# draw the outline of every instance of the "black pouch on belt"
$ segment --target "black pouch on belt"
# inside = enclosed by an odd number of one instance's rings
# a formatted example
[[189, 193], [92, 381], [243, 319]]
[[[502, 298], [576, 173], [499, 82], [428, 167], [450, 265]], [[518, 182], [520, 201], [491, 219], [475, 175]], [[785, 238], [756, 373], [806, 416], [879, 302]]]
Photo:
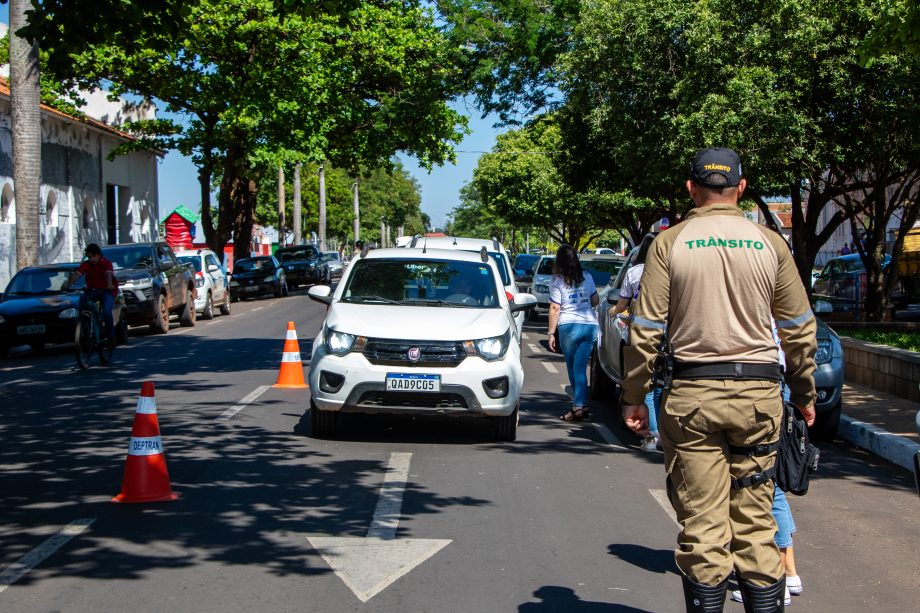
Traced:
[[785, 492], [801, 496], [808, 492], [810, 475], [817, 470], [820, 452], [816, 447], [809, 442], [807, 425], [797, 408], [786, 402], [784, 410], [775, 467], [775, 479], [777, 486]]

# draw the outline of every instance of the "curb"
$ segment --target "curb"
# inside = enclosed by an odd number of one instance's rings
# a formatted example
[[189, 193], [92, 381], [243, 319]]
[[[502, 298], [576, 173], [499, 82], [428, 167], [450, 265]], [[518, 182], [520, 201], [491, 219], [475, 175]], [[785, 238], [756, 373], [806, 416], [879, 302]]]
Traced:
[[914, 458], [920, 450], [920, 445], [906, 438], [891, 433], [877, 426], [863, 422], [858, 421], [843, 413], [838, 430], [838, 436], [843, 439], [909, 471], [914, 472]]

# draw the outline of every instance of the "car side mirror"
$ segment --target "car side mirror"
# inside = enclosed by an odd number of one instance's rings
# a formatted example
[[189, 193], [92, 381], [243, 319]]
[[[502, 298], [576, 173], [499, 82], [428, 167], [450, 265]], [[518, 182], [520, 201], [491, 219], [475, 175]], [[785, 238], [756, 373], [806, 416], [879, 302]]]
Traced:
[[515, 313], [534, 309], [536, 306], [536, 297], [531, 294], [525, 294], [521, 293], [514, 296], [512, 303], [509, 306], [511, 313]]
[[171, 260], [168, 258], [161, 258], [159, 261], [160, 268], [165, 269], [167, 269], [172, 268], [173, 264]]
[[319, 286], [312, 286], [308, 291], [308, 296], [315, 301], [328, 305], [330, 305], [332, 301], [331, 293], [332, 289], [326, 285], [321, 285]]
[[217, 272], [221, 269], [216, 265], [212, 264], [208, 266], [208, 272]]
[[814, 305], [813, 309], [814, 313], [819, 314], [827, 314], [833, 312], [833, 306], [830, 302], [823, 300], [817, 300]]

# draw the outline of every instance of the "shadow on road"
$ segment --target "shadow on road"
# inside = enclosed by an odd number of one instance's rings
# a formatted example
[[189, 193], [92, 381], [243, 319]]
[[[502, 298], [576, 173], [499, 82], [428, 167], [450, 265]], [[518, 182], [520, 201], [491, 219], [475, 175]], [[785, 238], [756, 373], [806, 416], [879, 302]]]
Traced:
[[554, 613], [572, 611], [595, 613], [647, 613], [647, 610], [625, 605], [581, 600], [572, 588], [558, 586], [544, 586], [536, 590], [532, 595], [541, 602], [530, 602], [522, 604], [518, 607], [519, 613]]

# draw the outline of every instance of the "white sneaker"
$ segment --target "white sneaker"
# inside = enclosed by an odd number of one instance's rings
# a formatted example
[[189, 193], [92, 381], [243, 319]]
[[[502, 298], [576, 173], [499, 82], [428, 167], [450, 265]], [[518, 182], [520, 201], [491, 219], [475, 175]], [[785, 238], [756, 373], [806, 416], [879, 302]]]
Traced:
[[803, 586], [801, 578], [798, 576], [787, 576], [786, 581], [786, 585], [789, 593], [793, 595], [800, 595], [803, 591]]
[[[743, 602], [743, 598], [740, 590], [733, 590], [730, 595], [731, 600], [738, 602]], [[787, 586], [785, 591], [784, 598], [784, 606], [790, 606], [792, 601], [789, 587]]]
[[647, 452], [655, 452], [657, 449], [657, 438], [653, 436], [644, 437], [641, 446], [641, 450]]

